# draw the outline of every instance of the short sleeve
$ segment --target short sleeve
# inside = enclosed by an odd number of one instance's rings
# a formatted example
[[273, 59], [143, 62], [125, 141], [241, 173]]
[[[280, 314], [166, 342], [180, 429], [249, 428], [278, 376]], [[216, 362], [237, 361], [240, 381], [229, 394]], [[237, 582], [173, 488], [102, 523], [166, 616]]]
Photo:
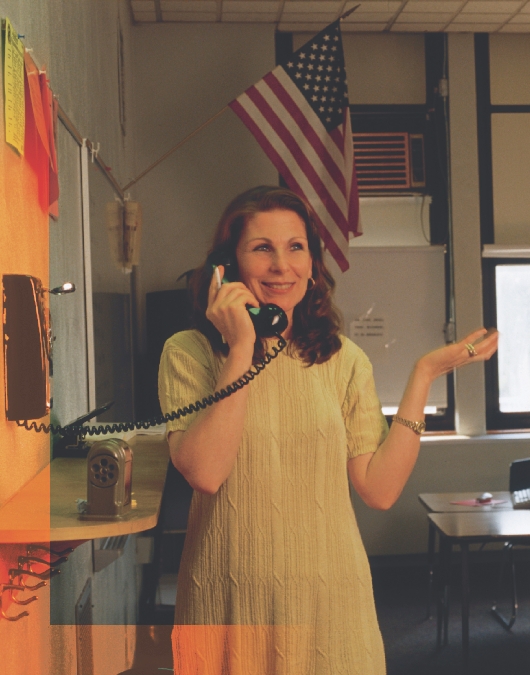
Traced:
[[[206, 338], [196, 331], [184, 331], [176, 334], [166, 341], [161, 358], [158, 377], [158, 390], [160, 404], [163, 414], [172, 412], [201, 400], [214, 392], [216, 376], [215, 360], [210, 346]], [[173, 431], [184, 431], [188, 428], [196, 413], [192, 413], [166, 423], [166, 433]]]
[[347, 437], [348, 459], [364, 454], [376, 451], [388, 433], [388, 425], [382, 412], [380, 402], [376, 391], [371, 364], [367, 356], [359, 349], [353, 364], [351, 376], [347, 388], [342, 408]]

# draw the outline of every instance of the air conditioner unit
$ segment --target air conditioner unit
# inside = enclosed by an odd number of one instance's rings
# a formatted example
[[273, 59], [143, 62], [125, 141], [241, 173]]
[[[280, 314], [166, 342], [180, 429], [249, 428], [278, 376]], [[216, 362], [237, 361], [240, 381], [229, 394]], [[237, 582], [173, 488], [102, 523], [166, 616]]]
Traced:
[[405, 132], [398, 133], [353, 133], [353, 140], [358, 186], [360, 192], [369, 191], [422, 190], [425, 186], [424, 139], [422, 134], [413, 134]]

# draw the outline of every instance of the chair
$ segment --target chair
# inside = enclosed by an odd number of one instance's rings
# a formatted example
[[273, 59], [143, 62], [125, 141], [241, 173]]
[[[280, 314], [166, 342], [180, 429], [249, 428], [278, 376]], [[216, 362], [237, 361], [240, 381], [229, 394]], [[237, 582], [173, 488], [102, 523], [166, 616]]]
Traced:
[[[496, 619], [500, 622], [503, 627], [510, 631], [516, 620], [518, 607], [514, 555], [514, 542], [507, 540], [504, 544], [501, 561], [497, 591], [497, 598], [500, 597], [505, 568], [508, 567], [510, 576], [511, 604], [511, 615], [508, 620], [498, 609], [498, 603], [495, 598], [491, 610]], [[517, 490], [525, 489], [530, 487], [530, 458], [526, 458], [513, 461], [510, 466], [509, 483], [509, 491], [512, 493]], [[530, 537], [527, 543], [518, 542], [518, 544], [526, 547], [530, 546]]]

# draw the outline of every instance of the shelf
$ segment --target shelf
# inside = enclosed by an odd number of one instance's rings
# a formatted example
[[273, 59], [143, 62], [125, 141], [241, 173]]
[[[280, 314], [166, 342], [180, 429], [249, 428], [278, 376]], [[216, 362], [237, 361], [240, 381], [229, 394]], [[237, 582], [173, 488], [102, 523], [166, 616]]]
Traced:
[[56, 458], [0, 509], [0, 543], [21, 543], [77, 541], [132, 534], [153, 528], [157, 523], [167, 470], [169, 454], [164, 434], [144, 435], [139, 434], [127, 440], [133, 451], [132, 498], [136, 503], [121, 520], [95, 521], [80, 520], [77, 513], [76, 498], [86, 499], [86, 459]]

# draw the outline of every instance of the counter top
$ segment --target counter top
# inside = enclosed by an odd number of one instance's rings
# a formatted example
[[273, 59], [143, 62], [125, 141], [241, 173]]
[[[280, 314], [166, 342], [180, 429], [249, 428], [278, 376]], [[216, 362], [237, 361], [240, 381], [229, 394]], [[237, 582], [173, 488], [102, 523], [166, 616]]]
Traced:
[[137, 533], [154, 527], [157, 523], [167, 470], [169, 455], [164, 435], [137, 435], [127, 440], [133, 451], [132, 497], [134, 507], [119, 520], [100, 521], [79, 520], [76, 503], [77, 498], [86, 499], [86, 459], [59, 458], [54, 460], [0, 509], [0, 543], [32, 543], [86, 540]]

